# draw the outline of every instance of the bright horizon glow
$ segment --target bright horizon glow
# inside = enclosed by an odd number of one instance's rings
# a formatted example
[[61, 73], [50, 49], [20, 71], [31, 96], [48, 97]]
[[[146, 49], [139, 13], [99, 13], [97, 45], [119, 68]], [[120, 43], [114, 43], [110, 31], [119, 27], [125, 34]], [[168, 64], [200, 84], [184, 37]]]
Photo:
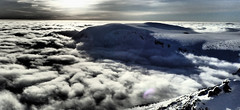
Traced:
[[90, 5], [92, 5], [96, 4], [100, 2], [100, 0], [55, 0], [53, 1], [48, 1], [48, 4], [57, 8], [64, 9], [77, 9], [82, 8], [80, 9], [85, 9], [89, 8]]
[[96, 20], [140, 20], [175, 21], [194, 21], [233, 22], [239, 22], [240, 14], [240, 7], [237, 5], [240, 4], [240, 0], [203, 0], [199, 1], [195, 0], [147, 0], [0, 0], [0, 19], [73, 19]]

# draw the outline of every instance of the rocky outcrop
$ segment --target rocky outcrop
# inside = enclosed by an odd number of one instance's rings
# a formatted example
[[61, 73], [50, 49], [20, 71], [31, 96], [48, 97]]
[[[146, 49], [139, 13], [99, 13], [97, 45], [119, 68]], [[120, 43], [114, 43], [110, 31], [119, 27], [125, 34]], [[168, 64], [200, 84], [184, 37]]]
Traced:
[[[222, 84], [216, 86], [203, 89], [188, 95], [181, 96], [181, 97], [164, 102], [162, 102], [158, 103], [143, 107], [140, 110], [144, 110], [148, 109], [157, 110], [207, 110], [211, 109], [205, 104], [209, 101], [211, 102], [214, 98], [223, 96], [219, 94], [224, 94], [229, 95], [226, 93], [230, 93], [231, 91], [231, 87], [229, 86], [230, 82], [228, 79], [227, 79], [223, 81]], [[138, 110], [140, 109], [139, 108], [135, 109], [134, 108], [131, 110]]]
[[237, 75], [240, 76], [240, 68], [234, 73], [233, 74], [233, 75]]

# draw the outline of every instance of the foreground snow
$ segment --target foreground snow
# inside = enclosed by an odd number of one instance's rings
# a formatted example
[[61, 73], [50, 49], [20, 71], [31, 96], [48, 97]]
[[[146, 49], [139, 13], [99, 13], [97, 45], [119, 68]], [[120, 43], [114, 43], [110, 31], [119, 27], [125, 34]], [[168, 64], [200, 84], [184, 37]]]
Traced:
[[[240, 66], [239, 61], [238, 36], [240, 31], [233, 31], [229, 31], [218, 33], [199, 33], [189, 28], [156, 23], [110, 24], [105, 25], [95, 24], [85, 24], [70, 22], [62, 22], [50, 21], [46, 22], [41, 21], [27, 22], [10, 22], [1, 22], [0, 39], [0, 109], [5, 109], [10, 107], [14, 109], [77, 109], [82, 110], [101, 109], [110, 109], [108, 110], [131, 108], [136, 106], [147, 105], [159, 102], [166, 104], [171, 103], [175, 98], [186, 94], [193, 93], [199, 89], [210, 87], [221, 84], [223, 80], [227, 78], [233, 81], [240, 78], [238, 75], [232, 75]], [[215, 101], [206, 98], [206, 103]], [[231, 28], [227, 24], [223, 24], [224, 28]], [[234, 89], [235, 85], [232, 89], [232, 93], [235, 94]], [[226, 94], [225, 97], [231, 97], [231, 95]], [[170, 100], [167, 102], [161, 102], [161, 101]], [[153, 107], [159, 107], [159, 103], [157, 105]], [[238, 85], [238, 83], [229, 83]]]
[[238, 101], [240, 100], [239, 91], [240, 89], [239, 84], [240, 84], [239, 80], [235, 80], [230, 82], [230, 85], [225, 85], [224, 83], [218, 86], [210, 87], [206, 89], [203, 89], [193, 93], [176, 98], [161, 102], [153, 104], [151, 104], [147, 106], [137, 107], [129, 109], [130, 110], [236, 110], [240, 109], [240, 106]]

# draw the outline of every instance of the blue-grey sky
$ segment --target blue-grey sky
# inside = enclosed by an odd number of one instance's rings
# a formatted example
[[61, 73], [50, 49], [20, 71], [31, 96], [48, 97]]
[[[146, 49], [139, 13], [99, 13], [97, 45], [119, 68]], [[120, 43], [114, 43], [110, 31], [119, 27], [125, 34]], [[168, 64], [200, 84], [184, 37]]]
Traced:
[[179, 21], [223, 21], [232, 22], [230, 21], [240, 22], [240, 0], [0, 0], [0, 18], [11, 19], [86, 19], [93, 20], [91, 19], [100, 20], [98, 19], [105, 20], [156, 20]]

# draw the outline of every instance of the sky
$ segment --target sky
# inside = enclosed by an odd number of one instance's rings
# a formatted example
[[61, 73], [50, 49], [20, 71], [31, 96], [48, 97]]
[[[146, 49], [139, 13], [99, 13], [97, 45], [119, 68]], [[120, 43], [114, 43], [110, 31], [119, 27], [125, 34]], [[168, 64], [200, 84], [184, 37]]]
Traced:
[[71, 19], [94, 20], [148, 20], [171, 21], [216, 21], [239, 22], [240, 20], [240, 10], [239, 3], [240, 5], [240, 0], [0, 0], [0, 18], [3, 19]]

